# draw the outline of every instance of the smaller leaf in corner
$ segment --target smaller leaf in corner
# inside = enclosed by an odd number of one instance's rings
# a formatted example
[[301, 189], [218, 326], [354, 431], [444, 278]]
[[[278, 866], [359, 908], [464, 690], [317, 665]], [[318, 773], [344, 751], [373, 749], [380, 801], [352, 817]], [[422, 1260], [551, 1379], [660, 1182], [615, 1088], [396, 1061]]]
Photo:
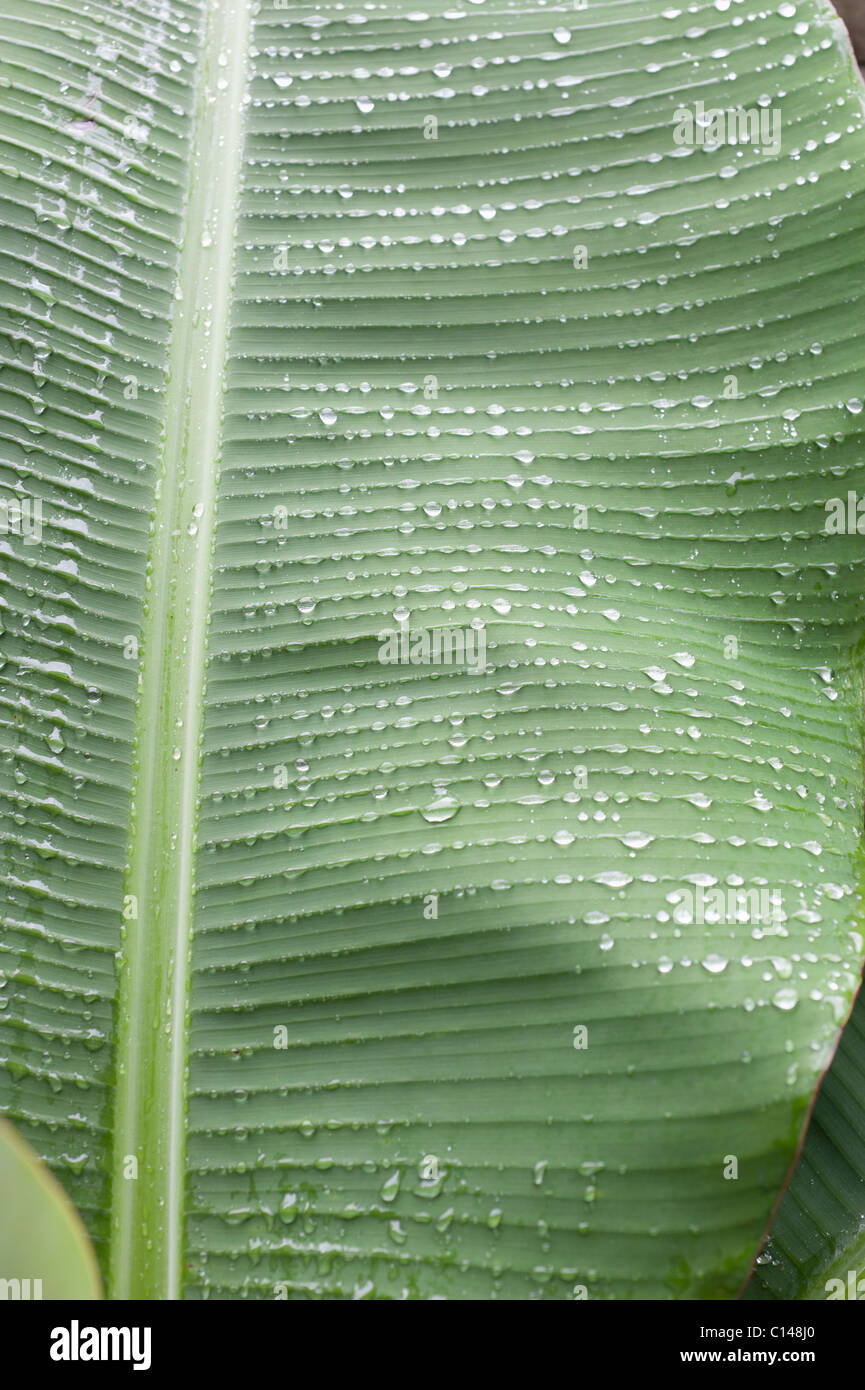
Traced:
[[4, 1197], [0, 1214], [0, 1299], [92, 1300], [102, 1298], [101, 1283], [95, 1254], [80, 1217], [48, 1169], [8, 1122], [0, 1118], [0, 1190]]

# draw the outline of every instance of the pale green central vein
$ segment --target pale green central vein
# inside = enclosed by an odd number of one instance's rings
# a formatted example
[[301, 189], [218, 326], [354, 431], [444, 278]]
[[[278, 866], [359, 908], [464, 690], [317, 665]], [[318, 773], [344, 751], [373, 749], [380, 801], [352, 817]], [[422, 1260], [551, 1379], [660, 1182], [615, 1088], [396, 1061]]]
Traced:
[[116, 1298], [166, 1299], [180, 1296], [183, 1243], [189, 962], [195, 878], [195, 846], [213, 533], [222, 426], [224, 381], [252, 0], [217, 0], [208, 10], [189, 169], [191, 182], [174, 317], [163, 448], [153, 522], [147, 604], [143, 626], [131, 833], [126, 882], [126, 927], [119, 969], [116, 1111], [109, 1274], [110, 1294]]

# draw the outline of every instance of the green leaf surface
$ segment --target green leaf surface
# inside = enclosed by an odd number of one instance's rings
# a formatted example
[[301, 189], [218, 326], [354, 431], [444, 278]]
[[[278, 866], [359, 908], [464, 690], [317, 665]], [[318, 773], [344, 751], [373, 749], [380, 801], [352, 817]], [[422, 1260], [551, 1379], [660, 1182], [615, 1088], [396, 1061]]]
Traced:
[[58, 1183], [6, 1120], [0, 1119], [0, 1191], [2, 1195], [2, 1215], [0, 1219], [0, 1285], [3, 1299], [93, 1300], [102, 1297], [97, 1261], [83, 1224]]
[[[4, 669], [0, 673], [0, 828], [4, 882], [0, 1102], [60, 1176], [93, 1232], [114, 1297], [729, 1297], [744, 1280], [796, 1150], [816, 1083], [831, 1057], [861, 971], [862, 537], [827, 530], [827, 503], [862, 488], [865, 170], [862, 86], [841, 26], [824, 0], [657, 5], [628, 0], [572, 8], [516, 3], [361, 6], [9, 0], [0, 25], [0, 496], [42, 507], [39, 537], [21, 521], [1, 534]], [[692, 102], [780, 116], [781, 146], [676, 144], [675, 110]], [[381, 659], [389, 631], [478, 633], [484, 662], [397, 664]], [[720, 889], [719, 921], [689, 920], [685, 896]]]
[[751, 1299], [861, 1299], [865, 1293], [865, 1176], [865, 997], [860, 993], [830, 1069], [818, 1095], [804, 1149], [772, 1226], [771, 1237], [760, 1256], [746, 1295]]

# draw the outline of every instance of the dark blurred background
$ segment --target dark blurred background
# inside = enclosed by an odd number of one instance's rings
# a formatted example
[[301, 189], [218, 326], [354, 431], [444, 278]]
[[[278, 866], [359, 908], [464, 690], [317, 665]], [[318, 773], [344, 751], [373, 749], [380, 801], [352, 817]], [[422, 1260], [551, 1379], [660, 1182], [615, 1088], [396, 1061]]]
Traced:
[[845, 22], [850, 33], [860, 66], [865, 65], [865, 0], [833, 0], [835, 7]]

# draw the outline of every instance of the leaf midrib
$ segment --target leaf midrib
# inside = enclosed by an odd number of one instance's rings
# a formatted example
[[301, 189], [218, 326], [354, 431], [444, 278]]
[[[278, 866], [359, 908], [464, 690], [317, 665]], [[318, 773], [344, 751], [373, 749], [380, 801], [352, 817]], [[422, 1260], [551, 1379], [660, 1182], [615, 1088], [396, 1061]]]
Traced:
[[[151, 529], [146, 605], [142, 624], [130, 832], [123, 902], [132, 904], [119, 957], [108, 1287], [113, 1298], [172, 1299], [180, 1295], [183, 1244], [189, 961], [195, 881], [195, 848], [213, 538], [223, 412], [222, 407], [244, 119], [243, 115], [252, 0], [221, 0], [207, 7], [187, 172], [191, 187], [185, 213], [164, 410], [163, 436]], [[137, 1178], [128, 1176], [132, 1157], [137, 1161]]]

